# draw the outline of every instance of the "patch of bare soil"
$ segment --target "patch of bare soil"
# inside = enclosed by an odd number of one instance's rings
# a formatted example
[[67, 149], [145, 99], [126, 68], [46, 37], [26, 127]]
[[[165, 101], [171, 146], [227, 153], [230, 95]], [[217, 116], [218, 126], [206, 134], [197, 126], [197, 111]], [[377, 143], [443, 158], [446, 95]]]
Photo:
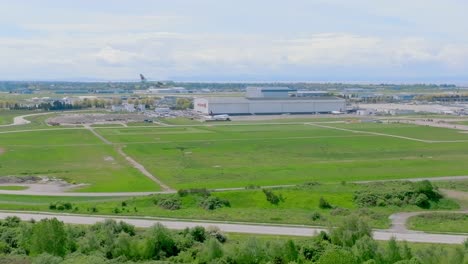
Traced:
[[13, 191], [20, 193], [32, 193], [30, 194], [39, 193], [45, 193], [50, 192], [54, 193], [70, 191], [70, 190], [81, 187], [86, 186], [86, 184], [71, 184], [63, 180], [54, 178], [50, 178], [43, 176], [5, 176], [0, 178], [0, 186], [15, 184], [14, 185], [29, 187], [27, 190]]
[[0, 147], [0, 155], [1, 155], [5, 153], [5, 149]]

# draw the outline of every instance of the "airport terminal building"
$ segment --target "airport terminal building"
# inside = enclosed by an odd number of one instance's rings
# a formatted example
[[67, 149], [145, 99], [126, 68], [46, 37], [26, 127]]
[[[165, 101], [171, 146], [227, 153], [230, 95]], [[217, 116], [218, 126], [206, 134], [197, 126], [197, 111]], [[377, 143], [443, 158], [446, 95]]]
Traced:
[[285, 87], [247, 87], [246, 97], [203, 97], [194, 99], [194, 110], [203, 114], [224, 114], [237, 115], [260, 114], [284, 114], [288, 113], [292, 114], [321, 113], [344, 112], [346, 108], [346, 104], [345, 100], [336, 97], [323, 95], [317, 96], [296, 96], [298, 91]]

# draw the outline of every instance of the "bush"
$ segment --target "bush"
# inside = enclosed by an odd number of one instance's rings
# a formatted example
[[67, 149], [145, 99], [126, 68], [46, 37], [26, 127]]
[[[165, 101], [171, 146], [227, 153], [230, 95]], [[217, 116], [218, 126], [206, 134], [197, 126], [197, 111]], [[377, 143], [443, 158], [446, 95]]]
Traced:
[[205, 209], [208, 210], [214, 210], [223, 207], [230, 207], [230, 203], [229, 201], [224, 199], [220, 199], [219, 197], [211, 197], [211, 196], [204, 199], [200, 202], [200, 206]]
[[177, 210], [181, 208], [181, 200], [175, 197], [167, 197], [165, 198], [161, 198], [156, 201], [158, 202], [156, 202], [159, 207], [169, 210]]
[[319, 204], [319, 208], [324, 209], [331, 209], [332, 207], [332, 205], [326, 201], [323, 197], [320, 197]]
[[201, 188], [199, 189], [182, 189], [178, 190], [178, 194], [181, 198], [182, 197], [186, 196], [190, 194], [194, 194], [206, 197], [211, 195], [211, 193], [205, 188]]
[[321, 219], [321, 214], [318, 212], [313, 212], [310, 217], [312, 221], [316, 221]]
[[62, 258], [60, 257], [54, 256], [47, 253], [44, 253], [37, 256], [32, 263], [33, 264], [58, 264], [62, 262]]
[[345, 216], [350, 214], [350, 210], [345, 208], [344, 208], [337, 207], [333, 209], [330, 213], [331, 215], [336, 216], [340, 215], [341, 216]]
[[206, 229], [206, 233], [210, 236], [216, 239], [220, 242], [223, 243], [227, 241], [227, 237], [226, 236], [218, 227], [214, 226], [210, 226]]
[[429, 208], [430, 206], [429, 198], [425, 195], [426, 194], [421, 193], [415, 198], [414, 203], [414, 204], [422, 208]]
[[367, 189], [355, 192], [354, 197], [355, 203], [360, 207], [373, 207], [378, 206], [382, 207], [387, 206], [397, 206], [399, 207], [407, 205], [415, 205], [424, 208], [429, 208], [431, 205], [430, 201], [438, 202], [442, 197], [429, 181], [424, 181], [420, 182], [399, 182], [377, 183], [369, 184]]
[[263, 189], [263, 193], [265, 194], [267, 201], [271, 203], [271, 204], [278, 205], [279, 203], [284, 201], [284, 199], [281, 195], [281, 194], [278, 195], [276, 194], [272, 191], [267, 189]]
[[70, 210], [74, 207], [73, 206], [70, 202], [65, 202], [57, 201], [59, 202], [54, 202], [49, 204], [49, 209], [54, 210], [59, 210], [61, 211], [66, 210]]
[[192, 236], [195, 241], [199, 242], [203, 242], [206, 240], [206, 236], [207, 236], [205, 228], [201, 226], [197, 226], [193, 228], [189, 230], [189, 232], [191, 236]]

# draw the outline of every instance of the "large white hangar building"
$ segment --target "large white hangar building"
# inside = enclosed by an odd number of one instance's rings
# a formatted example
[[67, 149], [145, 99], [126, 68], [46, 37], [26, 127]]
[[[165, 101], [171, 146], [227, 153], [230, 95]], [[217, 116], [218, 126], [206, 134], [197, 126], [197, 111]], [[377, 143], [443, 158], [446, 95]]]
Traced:
[[346, 107], [346, 100], [335, 97], [323, 95], [301, 96], [297, 96], [297, 91], [286, 87], [247, 87], [246, 97], [203, 97], [194, 99], [194, 110], [200, 113], [207, 114], [228, 114], [235, 115], [258, 114], [280, 114], [289, 113], [293, 114], [306, 113], [330, 113], [335, 111], [340, 112], [345, 111]]

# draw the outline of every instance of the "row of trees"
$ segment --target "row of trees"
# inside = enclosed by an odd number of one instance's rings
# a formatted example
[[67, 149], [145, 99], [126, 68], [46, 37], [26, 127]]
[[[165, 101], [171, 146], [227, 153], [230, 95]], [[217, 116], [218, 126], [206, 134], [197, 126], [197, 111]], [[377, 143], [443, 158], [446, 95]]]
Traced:
[[90, 226], [76, 226], [66, 225], [56, 219], [46, 219], [39, 222], [20, 222], [18, 218], [10, 217], [0, 223], [0, 263], [35, 263], [39, 264], [80, 263], [222, 263], [228, 264], [283, 263], [354, 264], [360, 263], [373, 264], [393, 264], [444, 263], [463, 264], [468, 254], [468, 244], [457, 247], [450, 251], [436, 246], [414, 251], [405, 243], [401, 243], [391, 240], [385, 244], [374, 241], [371, 236], [371, 230], [366, 223], [355, 217], [351, 217], [339, 226], [328, 233], [323, 232], [306, 240], [262, 239], [250, 238], [245, 240], [229, 241], [224, 234], [215, 228], [196, 227], [179, 231], [171, 231], [159, 224], [143, 231], [123, 222], [117, 222], [110, 220]]
[[[35, 104], [22, 104], [17, 101], [7, 100], [0, 100], [0, 109], [25, 110], [53, 110], [51, 111], [60, 110], [82, 109], [89, 108], [108, 108], [113, 105], [118, 105], [122, 104], [122, 99], [118, 98], [109, 99], [91, 98], [86, 98], [82, 100], [77, 100], [72, 103], [67, 103], [63, 101], [58, 100], [51, 102], [46, 102]], [[135, 105], [142, 104], [146, 105], [147, 108], [154, 105], [157, 98], [151, 97], [146, 97], [144, 98], [131, 98], [127, 100], [127, 102]]]

